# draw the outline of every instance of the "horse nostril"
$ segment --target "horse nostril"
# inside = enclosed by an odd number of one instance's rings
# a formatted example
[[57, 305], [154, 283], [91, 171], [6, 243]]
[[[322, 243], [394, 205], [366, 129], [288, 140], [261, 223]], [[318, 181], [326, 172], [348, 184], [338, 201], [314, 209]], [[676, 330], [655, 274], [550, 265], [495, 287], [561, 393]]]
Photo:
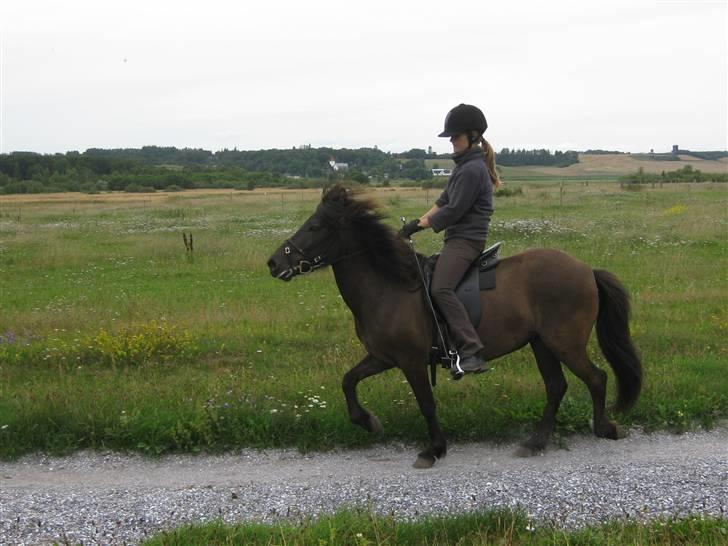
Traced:
[[268, 260], [267, 265], [271, 271], [277, 266], [277, 265], [274, 259], [272, 258]]

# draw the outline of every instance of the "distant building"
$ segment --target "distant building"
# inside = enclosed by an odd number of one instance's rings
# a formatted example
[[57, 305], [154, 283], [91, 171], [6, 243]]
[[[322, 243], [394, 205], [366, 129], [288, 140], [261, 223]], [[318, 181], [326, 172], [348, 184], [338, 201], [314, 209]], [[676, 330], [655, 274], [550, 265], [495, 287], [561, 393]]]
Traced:
[[332, 157], [329, 162], [329, 164], [333, 171], [347, 170], [348, 168], [348, 163], [340, 163], [336, 162]]
[[672, 154], [673, 154], [677, 155], [679, 152], [679, 145], [673, 145], [672, 148]]
[[433, 168], [432, 170], [431, 168], [432, 174], [433, 176], [440, 177], [448, 176], [448, 177], [452, 175], [452, 169], [440, 168]]

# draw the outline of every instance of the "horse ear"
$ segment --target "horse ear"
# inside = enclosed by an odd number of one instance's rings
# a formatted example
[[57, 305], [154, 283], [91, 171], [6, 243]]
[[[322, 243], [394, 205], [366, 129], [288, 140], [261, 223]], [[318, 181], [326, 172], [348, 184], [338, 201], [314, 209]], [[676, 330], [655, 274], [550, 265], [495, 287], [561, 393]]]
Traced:
[[322, 200], [331, 203], [338, 203], [344, 205], [351, 200], [353, 193], [340, 183], [336, 183], [323, 190]]

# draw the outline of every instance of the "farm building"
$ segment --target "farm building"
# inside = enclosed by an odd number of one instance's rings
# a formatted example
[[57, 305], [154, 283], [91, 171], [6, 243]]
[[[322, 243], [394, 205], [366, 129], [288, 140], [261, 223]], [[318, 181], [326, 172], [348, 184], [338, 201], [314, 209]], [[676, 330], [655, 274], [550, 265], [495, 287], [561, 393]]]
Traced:
[[330, 167], [335, 171], [346, 170], [348, 169], [348, 163], [339, 163], [337, 162], [332, 158], [329, 162]]

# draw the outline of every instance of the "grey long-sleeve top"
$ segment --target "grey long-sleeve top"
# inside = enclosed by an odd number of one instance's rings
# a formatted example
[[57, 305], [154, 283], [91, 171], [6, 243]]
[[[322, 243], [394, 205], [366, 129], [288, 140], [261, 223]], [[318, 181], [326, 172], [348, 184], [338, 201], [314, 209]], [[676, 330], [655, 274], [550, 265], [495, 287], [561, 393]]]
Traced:
[[435, 233], [445, 229], [445, 240], [452, 238], [460, 238], [485, 242], [493, 209], [492, 182], [480, 147], [474, 147], [454, 157], [456, 166], [441, 196], [435, 201], [439, 209], [428, 219]]

